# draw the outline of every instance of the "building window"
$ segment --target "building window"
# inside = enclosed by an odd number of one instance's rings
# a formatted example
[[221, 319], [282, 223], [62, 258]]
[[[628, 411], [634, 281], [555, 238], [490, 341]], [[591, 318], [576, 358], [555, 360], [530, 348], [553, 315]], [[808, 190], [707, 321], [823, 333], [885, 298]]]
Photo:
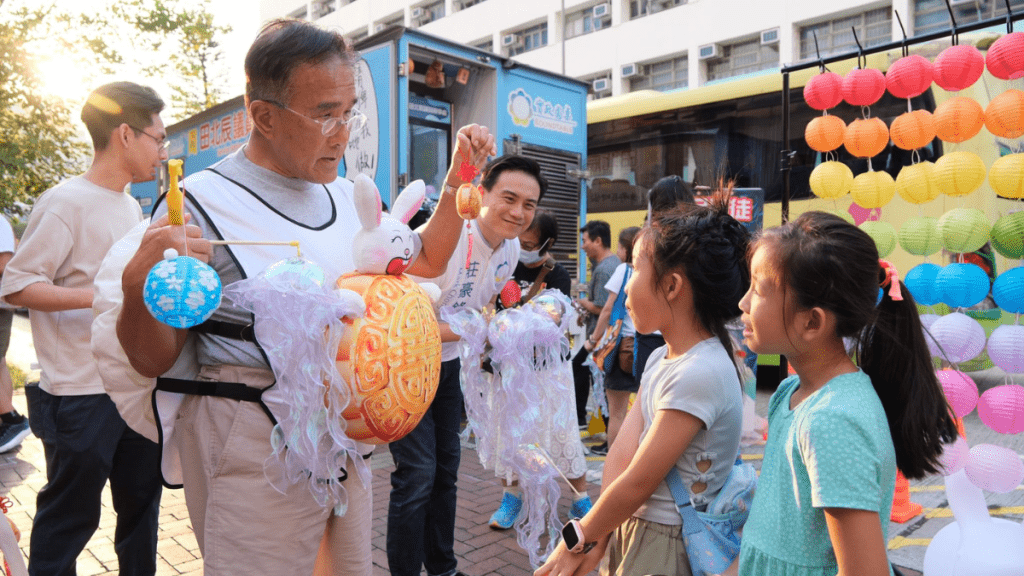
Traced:
[[818, 58], [818, 53], [815, 48], [815, 35], [821, 57], [854, 51], [858, 48], [852, 31], [856, 28], [857, 36], [864, 48], [884, 44], [892, 40], [892, 19], [890, 6], [805, 26], [799, 28], [800, 44], [800, 59], [805, 60]]
[[649, 15], [680, 5], [686, 4], [688, 0], [630, 0], [630, 18], [633, 19]]
[[412, 25], [417, 26], [422, 26], [439, 19], [445, 17], [445, 9], [443, 0], [421, 5], [412, 9], [411, 16]]
[[346, 36], [349, 42], [353, 44], [367, 37], [368, 37], [368, 28], [364, 27]]
[[[913, 4], [914, 16], [913, 34], [916, 36], [950, 29], [951, 25], [945, 0], [914, 0]], [[952, 3], [952, 10], [958, 25], [970, 23], [1006, 15], [1006, 0], [961, 0]], [[1010, 0], [1010, 5], [1016, 15], [1018, 8], [1024, 9], [1024, 0]]]
[[598, 6], [603, 8], [605, 15], [595, 18], [594, 15], [594, 7], [589, 7], [585, 9], [566, 15], [564, 25], [564, 38], [567, 39], [587, 34], [609, 26], [611, 22], [610, 11], [609, 13], [610, 4], [599, 4]]
[[489, 52], [493, 52], [493, 38], [489, 36], [486, 38], [470, 44], [471, 47], [475, 48]]
[[301, 20], [307, 20], [307, 6], [303, 6], [295, 10], [287, 15], [288, 18], [296, 19]]
[[778, 67], [780, 62], [778, 44], [763, 45], [758, 37], [750, 40], [719, 46], [719, 56], [707, 59], [707, 81], [713, 81]]
[[375, 28], [375, 32], [378, 32], [389, 26], [400, 26], [404, 25], [404, 12], [400, 12], [378, 22]]
[[312, 3], [312, 9], [313, 19], [319, 19], [335, 11], [336, 9], [336, 0], [315, 0]]
[[453, 0], [453, 10], [464, 10], [470, 7], [483, 3], [486, 0]]
[[508, 47], [508, 56], [515, 56], [547, 45], [548, 41], [547, 21], [512, 34], [517, 37], [513, 43]]
[[638, 74], [630, 79], [630, 91], [649, 90], [666, 91], [688, 87], [688, 57], [684, 55], [665, 60], [638, 66]]

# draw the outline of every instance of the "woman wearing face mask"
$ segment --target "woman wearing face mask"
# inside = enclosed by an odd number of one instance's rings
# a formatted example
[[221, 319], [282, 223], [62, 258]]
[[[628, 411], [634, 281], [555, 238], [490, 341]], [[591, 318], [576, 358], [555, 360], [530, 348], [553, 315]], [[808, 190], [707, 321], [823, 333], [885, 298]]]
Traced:
[[[524, 303], [545, 288], [557, 289], [570, 297], [571, 278], [567, 270], [555, 261], [549, 252], [558, 235], [558, 225], [554, 216], [538, 209], [529, 228], [519, 236], [521, 250], [519, 262], [512, 277], [521, 286]], [[590, 510], [592, 503], [587, 492], [586, 465], [583, 446], [574, 423], [567, 428], [572, 432], [568, 435], [553, 433], [549, 439], [550, 445], [544, 447], [554, 460], [560, 471], [565, 475], [576, 492], [569, 514], [570, 518], [581, 518]], [[503, 479], [504, 492], [500, 507], [489, 520], [490, 528], [504, 530], [512, 527], [521, 510], [523, 493], [516, 482], [508, 483]], [[575, 397], [569, 397], [564, 400], [572, 407], [571, 413], [575, 414]], [[573, 387], [569, 382], [568, 389], [572, 391]]]

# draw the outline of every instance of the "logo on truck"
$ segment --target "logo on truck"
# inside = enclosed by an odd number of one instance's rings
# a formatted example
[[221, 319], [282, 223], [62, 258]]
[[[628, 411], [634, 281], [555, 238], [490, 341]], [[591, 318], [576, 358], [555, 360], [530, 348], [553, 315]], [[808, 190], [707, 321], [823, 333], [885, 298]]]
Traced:
[[540, 97], [532, 97], [521, 87], [509, 93], [508, 112], [514, 124], [527, 127], [532, 123], [535, 128], [566, 134], [572, 134], [577, 124], [573, 118], [571, 105], [565, 104], [555, 104]]

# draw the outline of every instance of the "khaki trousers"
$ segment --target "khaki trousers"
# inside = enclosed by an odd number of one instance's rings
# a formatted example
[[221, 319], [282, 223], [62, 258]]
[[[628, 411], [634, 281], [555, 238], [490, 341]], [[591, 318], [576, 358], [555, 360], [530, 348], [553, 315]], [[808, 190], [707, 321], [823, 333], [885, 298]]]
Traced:
[[[265, 475], [264, 462], [271, 454], [270, 442], [272, 423], [259, 404], [217, 397], [187, 396], [179, 412], [176, 429], [180, 444], [186, 504], [203, 559], [205, 576], [264, 574], [320, 574], [370, 576], [372, 567], [370, 537], [371, 529], [372, 491], [361, 483], [354, 470], [344, 483], [348, 498], [348, 512], [341, 518], [315, 503], [305, 484], [294, 484], [283, 494], [272, 486]], [[203, 367], [199, 379], [243, 383], [260, 389], [274, 382], [272, 372], [242, 367], [221, 365]]]

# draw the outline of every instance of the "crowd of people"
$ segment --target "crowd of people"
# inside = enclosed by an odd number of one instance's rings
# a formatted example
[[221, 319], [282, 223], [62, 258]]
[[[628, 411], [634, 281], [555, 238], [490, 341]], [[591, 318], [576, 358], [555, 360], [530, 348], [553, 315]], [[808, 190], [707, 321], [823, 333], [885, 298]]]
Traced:
[[[163, 459], [179, 458], [187, 506], [206, 574], [371, 574], [372, 489], [353, 471], [353, 459], [338, 463], [337, 478], [348, 496], [344, 512], [316, 501], [305, 487], [281, 482], [266, 465], [281, 407], [267, 407], [275, 379], [270, 361], [246, 329], [255, 318], [225, 297], [210, 321], [191, 331], [155, 321], [143, 302], [144, 278], [170, 247], [208, 263], [226, 285], [254, 276], [281, 256], [258, 247], [213, 245], [213, 239], [259, 237], [261, 229], [286, 230], [302, 239], [302, 251], [334, 277], [350, 271], [353, 233], [359, 229], [350, 181], [338, 175], [356, 105], [353, 49], [339, 34], [302, 21], [281, 20], [265, 25], [245, 57], [246, 104], [253, 132], [244, 146], [209, 169], [186, 178], [185, 227], [171, 225], [166, 202], [158, 201], [148, 224], [126, 186], [153, 178], [166, 157], [163, 101], [152, 89], [125, 81], [101, 86], [90, 95], [81, 114], [95, 149], [91, 168], [39, 197], [17, 251], [1, 237], [2, 298], [10, 305], [29, 308], [41, 382], [27, 389], [30, 427], [44, 445], [47, 483], [39, 492], [30, 543], [29, 570], [34, 576], [74, 574], [76, 559], [99, 524], [101, 490], [109, 480], [118, 520], [113, 540], [121, 574], [154, 575]], [[797, 374], [785, 380], [771, 399], [769, 437], [755, 494], [750, 481], [737, 492], [754, 499], [728, 570], [742, 574], [890, 574], [885, 538], [897, 466], [910, 479], [936, 471], [942, 447], [957, 433], [931, 366], [914, 303], [864, 232], [834, 216], [811, 212], [755, 238], [728, 213], [726, 192], [698, 207], [687, 183], [672, 175], [651, 188], [646, 221], [621, 232], [615, 254], [607, 222], [589, 221], [580, 229], [582, 248], [593, 265], [585, 295], [575, 300], [588, 317], [584, 345], [571, 361], [578, 426], [586, 426], [591, 377], [587, 356], [600, 356], [608, 405], [607, 459], [597, 500], [588, 493], [581, 446], [558, 464], [577, 492], [560, 542], [536, 575], [587, 575], [606, 559], [602, 574], [692, 574], [706, 551], [680, 530], [693, 515], [737, 512], [732, 503], [742, 422], [741, 378], [726, 322], [741, 317], [744, 343], [756, 353], [784, 354]], [[437, 208], [418, 232], [411, 274], [439, 285], [438, 306], [482, 311], [492, 306], [508, 279], [519, 283], [527, 301], [547, 286], [572, 297], [571, 276], [550, 254], [559, 233], [554, 216], [537, 209], [548, 186], [536, 161], [497, 154], [494, 135], [483, 125], [461, 127]], [[462, 402], [457, 335], [441, 322], [442, 364], [436, 397], [415, 430], [388, 446], [395, 463], [388, 509], [386, 546], [389, 569], [395, 575], [461, 576], [454, 545]], [[92, 350], [98, 346], [122, 348], [129, 367], [159, 390], [171, 380], [190, 387], [157, 443], [129, 427], [105, 389]], [[93, 332], [94, 281], [110, 248], [135, 227], [142, 237], [122, 272], [116, 326], [108, 333]], [[481, 212], [467, 227], [456, 211], [456, 192], [470, 172], [464, 164], [481, 171]], [[0, 369], [0, 438], [24, 438], [25, 419], [10, 406], [9, 377]], [[490, 526], [507, 530], [521, 511], [522, 494], [514, 481], [508, 481]], [[852, 358], [843, 339], [858, 342]]]

